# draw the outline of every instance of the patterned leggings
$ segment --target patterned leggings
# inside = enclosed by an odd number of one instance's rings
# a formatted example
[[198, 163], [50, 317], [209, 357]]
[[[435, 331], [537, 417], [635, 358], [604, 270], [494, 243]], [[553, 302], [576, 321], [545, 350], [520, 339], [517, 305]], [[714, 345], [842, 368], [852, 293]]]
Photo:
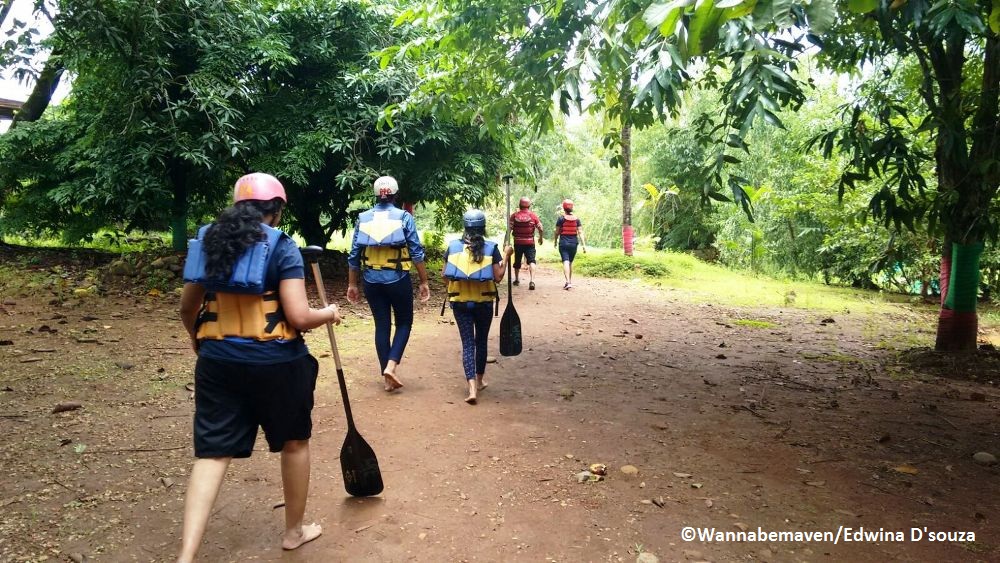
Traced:
[[467, 380], [473, 380], [477, 376], [485, 373], [489, 332], [493, 317], [493, 302], [477, 303], [456, 302], [452, 304], [453, 313], [457, 324], [462, 342], [462, 355], [464, 372]]

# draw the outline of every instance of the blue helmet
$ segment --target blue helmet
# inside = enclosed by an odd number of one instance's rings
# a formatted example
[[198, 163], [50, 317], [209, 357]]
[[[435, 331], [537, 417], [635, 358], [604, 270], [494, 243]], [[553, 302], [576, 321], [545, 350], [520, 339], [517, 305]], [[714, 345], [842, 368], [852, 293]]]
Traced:
[[466, 212], [463, 216], [463, 223], [465, 228], [484, 228], [486, 224], [486, 217], [484, 212], [478, 209], [474, 209]]

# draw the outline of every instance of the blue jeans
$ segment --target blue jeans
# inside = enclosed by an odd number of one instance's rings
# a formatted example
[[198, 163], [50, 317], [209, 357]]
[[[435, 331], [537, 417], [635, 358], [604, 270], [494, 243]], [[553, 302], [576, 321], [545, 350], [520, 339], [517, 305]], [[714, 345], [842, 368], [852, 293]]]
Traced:
[[[409, 273], [394, 283], [383, 284], [363, 282], [364, 294], [369, 304], [375, 323], [375, 346], [381, 369], [384, 374], [389, 359], [400, 363], [409, 338], [413, 322], [413, 292], [411, 278]], [[395, 330], [393, 334], [390, 313], [395, 315]]]
[[462, 358], [464, 373], [467, 380], [472, 380], [485, 373], [489, 332], [493, 317], [493, 302], [479, 303], [455, 302], [452, 306], [453, 312], [459, 331], [462, 343]]

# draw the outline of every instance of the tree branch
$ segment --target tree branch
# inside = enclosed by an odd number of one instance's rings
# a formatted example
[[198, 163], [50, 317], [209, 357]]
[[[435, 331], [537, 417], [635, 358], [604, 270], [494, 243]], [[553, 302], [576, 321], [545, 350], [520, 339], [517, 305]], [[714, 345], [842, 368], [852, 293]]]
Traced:
[[914, 35], [903, 33], [900, 34], [904, 41], [909, 45], [917, 59], [922, 70], [923, 78], [921, 84], [920, 93], [932, 114], [937, 113], [938, 107], [934, 97], [934, 87], [933, 87], [935, 76], [934, 71], [928, 58], [928, 54], [924, 51], [924, 47], [916, 36], [918, 32], [914, 32]]
[[[973, 141], [970, 157], [974, 162], [986, 162], [1000, 160], [1000, 100], [1000, 35], [991, 33], [987, 37], [985, 52], [980, 103], [971, 125]], [[990, 199], [996, 190], [1000, 181], [1000, 165], [994, 164], [987, 178], [991, 188]]]
[[2, 27], [12, 8], [14, 0], [0, 0], [0, 27]]

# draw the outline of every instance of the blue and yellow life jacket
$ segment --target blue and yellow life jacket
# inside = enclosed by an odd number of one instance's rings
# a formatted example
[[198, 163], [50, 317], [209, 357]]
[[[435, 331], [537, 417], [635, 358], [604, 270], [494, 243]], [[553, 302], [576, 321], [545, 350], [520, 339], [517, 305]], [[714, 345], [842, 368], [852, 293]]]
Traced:
[[364, 247], [361, 253], [362, 267], [372, 269], [393, 269], [399, 271], [410, 271], [411, 260], [406, 242], [406, 235], [403, 228], [403, 219], [405, 211], [393, 206], [385, 210], [371, 209], [360, 214], [358, 227], [357, 244]]
[[484, 242], [483, 259], [479, 262], [474, 262], [472, 253], [461, 240], [456, 240], [449, 243], [444, 272], [444, 276], [449, 279], [448, 288], [448, 300], [453, 303], [485, 303], [496, 300], [499, 304], [498, 290], [494, 280], [492, 257], [497, 244], [489, 240]]
[[228, 280], [207, 277], [205, 273], [206, 255], [203, 248], [204, 237], [210, 225], [203, 226], [199, 230], [197, 238], [189, 240], [188, 251], [183, 276], [185, 282], [201, 284], [206, 290], [203, 305], [198, 317], [196, 339], [222, 340], [228, 337], [261, 340], [291, 340], [299, 337], [300, 333], [288, 324], [281, 309], [279, 296], [276, 291], [267, 291], [265, 287], [268, 264], [279, 241], [287, 235], [280, 230], [265, 224], [260, 225], [266, 237], [248, 248], [237, 261]]

